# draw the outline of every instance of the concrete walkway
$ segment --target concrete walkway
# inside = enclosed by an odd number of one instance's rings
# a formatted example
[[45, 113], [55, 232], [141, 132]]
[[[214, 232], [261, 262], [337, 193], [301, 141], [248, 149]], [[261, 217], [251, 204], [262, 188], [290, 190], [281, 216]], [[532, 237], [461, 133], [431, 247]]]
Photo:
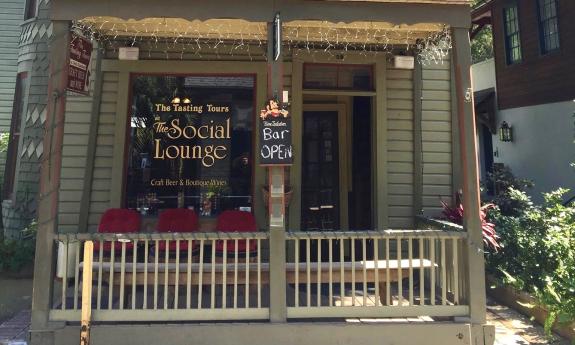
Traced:
[[[544, 332], [542, 327], [532, 322], [526, 317], [507, 307], [496, 304], [492, 300], [488, 300], [487, 315], [488, 322], [496, 326], [496, 338], [495, 345], [545, 345], [549, 344], [558, 345], [570, 345], [567, 340], [558, 338], [554, 340], [549, 340], [545, 337]], [[26, 310], [19, 313], [16, 316], [0, 325], [0, 345], [17, 344], [19, 345], [26, 341], [30, 322], [30, 311]]]
[[532, 321], [527, 317], [508, 307], [500, 305], [488, 298], [487, 305], [487, 322], [496, 326], [496, 338], [495, 345], [544, 345], [548, 344], [561, 345], [570, 345], [569, 341], [561, 338], [558, 336], [553, 339], [548, 339], [545, 335], [543, 327]]

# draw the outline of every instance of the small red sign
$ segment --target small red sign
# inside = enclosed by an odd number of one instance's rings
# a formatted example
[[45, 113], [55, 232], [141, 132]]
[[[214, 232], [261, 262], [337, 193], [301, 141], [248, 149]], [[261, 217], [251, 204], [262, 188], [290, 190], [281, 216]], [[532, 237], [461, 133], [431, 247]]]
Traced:
[[89, 72], [92, 49], [92, 44], [89, 40], [74, 33], [71, 33], [70, 37], [68, 75], [67, 90], [78, 93], [87, 95], [89, 92]]

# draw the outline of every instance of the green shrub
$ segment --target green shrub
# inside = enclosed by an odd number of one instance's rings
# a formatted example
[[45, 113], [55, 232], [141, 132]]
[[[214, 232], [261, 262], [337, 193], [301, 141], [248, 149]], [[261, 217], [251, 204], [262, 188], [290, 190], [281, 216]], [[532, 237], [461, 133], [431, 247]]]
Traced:
[[575, 320], [575, 204], [563, 205], [562, 200], [567, 190], [561, 189], [544, 195], [545, 202], [541, 205], [534, 205], [524, 192], [511, 188], [508, 192], [509, 200], [515, 207], [513, 215], [505, 215], [497, 209], [489, 213], [489, 218], [494, 224], [500, 237], [499, 241], [502, 248], [498, 253], [486, 253], [487, 269], [505, 282], [519, 289], [535, 294], [550, 311], [550, 316], [546, 323], [548, 333], [554, 322], [567, 323]]
[[36, 236], [37, 223], [33, 220], [28, 227], [22, 230], [20, 238], [16, 239], [6, 239], [0, 242], [0, 271], [17, 272], [34, 261]]

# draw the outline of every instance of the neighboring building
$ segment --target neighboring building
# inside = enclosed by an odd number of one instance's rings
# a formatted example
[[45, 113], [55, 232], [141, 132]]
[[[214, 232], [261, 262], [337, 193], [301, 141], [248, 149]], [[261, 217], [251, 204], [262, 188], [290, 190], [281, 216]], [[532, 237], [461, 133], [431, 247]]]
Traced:
[[[13, 59], [15, 66], [12, 77], [15, 82], [13, 86], [14, 99], [11, 107], [10, 140], [8, 148], [8, 157], [6, 166], [4, 170], [4, 182], [2, 190], [2, 214], [5, 236], [17, 239], [20, 231], [29, 224], [32, 219], [37, 218], [38, 192], [40, 176], [40, 164], [44, 153], [43, 144], [45, 129], [44, 124], [46, 120], [48, 96], [48, 41], [52, 34], [52, 26], [49, 17], [50, 0], [27, 0], [26, 5], [26, 10], [20, 12], [20, 16], [13, 21], [19, 24], [18, 34], [14, 46], [10, 51], [10, 55]], [[5, 6], [4, 1], [0, 6]]]
[[[20, 145], [20, 180], [29, 177], [39, 182], [38, 226], [32, 310], [31, 344], [76, 345], [91, 307], [91, 344], [278, 344], [392, 344], [492, 345], [495, 328], [486, 324], [484, 260], [477, 174], [475, 128], [471, 90], [469, 31], [471, 24], [469, 0], [306, 1], [156, 0], [49, 0], [51, 20], [24, 31], [25, 43], [44, 32], [50, 44], [37, 43], [30, 58], [32, 77], [38, 68], [49, 91], [26, 102], [23, 119], [31, 134]], [[461, 188], [466, 209], [463, 228], [431, 229], [419, 216], [436, 216], [441, 212], [440, 199], [448, 201]], [[286, 158], [291, 145], [294, 155], [290, 167], [265, 165], [264, 138]], [[86, 93], [69, 92], [70, 71], [76, 71], [89, 64], [91, 82]], [[23, 172], [23, 162], [41, 159], [42, 174]], [[290, 125], [275, 105], [274, 96], [279, 96], [291, 119]], [[80, 54], [87, 61], [71, 63], [70, 56]], [[33, 135], [44, 126], [43, 144]], [[94, 47], [90, 65], [87, 59], [90, 39]], [[284, 131], [290, 131], [292, 145], [284, 143]], [[32, 79], [29, 93], [42, 89]], [[42, 57], [47, 48], [50, 64]]]
[[[502, 163], [510, 167], [516, 176], [534, 181], [535, 185], [529, 192], [537, 202], [542, 200], [541, 193], [550, 191], [560, 187], [571, 188], [567, 198], [575, 197], [575, 169], [569, 166], [575, 160], [575, 102], [575, 26], [571, 24], [575, 12], [575, 2], [568, 0], [544, 0], [522, 1], [492, 0], [484, 3], [473, 11], [473, 21], [478, 25], [491, 25], [493, 31], [494, 59], [474, 66], [475, 91], [480, 103], [490, 91], [496, 99], [496, 108], [488, 118], [492, 125], [492, 144], [487, 136], [481, 136], [483, 171], [490, 169], [488, 162]], [[512, 127], [512, 142], [502, 142], [499, 138], [499, 130], [503, 121]]]
[[[21, 25], [25, 17], [25, 0], [7, 0], [0, 2], [0, 133], [9, 133], [13, 109], [17, 78], [18, 64], [19, 41], [21, 30]], [[2, 191], [2, 181], [4, 181], [4, 174], [6, 159], [6, 153], [0, 153], [0, 191]]]

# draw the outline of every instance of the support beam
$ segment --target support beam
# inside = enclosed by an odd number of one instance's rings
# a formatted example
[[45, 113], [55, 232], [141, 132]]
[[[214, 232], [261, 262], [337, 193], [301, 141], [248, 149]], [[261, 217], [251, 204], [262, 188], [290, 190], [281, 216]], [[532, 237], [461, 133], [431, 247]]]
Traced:
[[477, 152], [475, 119], [471, 73], [471, 58], [469, 32], [466, 28], [453, 28], [452, 33], [454, 44], [454, 64], [456, 80], [457, 103], [460, 137], [460, 156], [462, 172], [464, 218], [464, 226], [468, 232], [467, 247], [466, 245], [468, 263], [467, 270], [469, 286], [469, 295], [470, 315], [472, 324], [484, 324], [486, 320], [485, 311], [486, 306], [484, 260], [481, 222], [480, 217], [480, 201]]
[[34, 272], [31, 329], [31, 344], [51, 344], [50, 333], [44, 333], [48, 328], [49, 321], [48, 317], [51, 305], [56, 253], [53, 236], [57, 232], [58, 220], [58, 200], [64, 127], [65, 103], [70, 25], [70, 21], [53, 21], [53, 34], [49, 44], [50, 51], [49, 56], [50, 62], [49, 75], [46, 129], [44, 136], [44, 151], [41, 169], [38, 220], [38, 226]]
[[422, 127], [422, 66], [420, 63], [416, 63], [413, 78], [413, 103], [414, 101], [413, 114], [414, 148], [414, 174], [413, 209], [413, 213], [414, 217], [422, 214], [423, 206], [423, 202], [422, 198], [423, 192], [423, 166]]
[[[269, 190], [268, 211], [268, 215], [270, 234], [270, 322], [281, 322], [287, 321], [286, 288], [286, 280], [285, 267], [286, 259], [285, 236], [286, 223], [284, 194], [285, 188], [285, 167], [268, 167], [268, 186]], [[268, 98], [277, 97], [281, 100], [283, 88], [283, 57], [280, 50], [278, 59], [276, 59], [274, 47], [274, 27], [273, 23], [268, 23]], [[281, 32], [279, 36], [281, 40]]]
[[101, 69], [103, 51], [104, 47], [97, 47], [95, 60], [95, 83], [93, 92], [90, 124], [86, 162], [86, 166], [84, 176], [82, 197], [80, 207], [79, 232], [88, 232], [90, 202], [91, 198], [92, 184], [96, 152], [98, 130], [103, 80], [103, 76]]
[[376, 92], [374, 112], [373, 111], [372, 152], [373, 170], [375, 173], [374, 180], [374, 221], [375, 229], [380, 230], [387, 230], [389, 225], [388, 208], [388, 155], [387, 132], [388, 128], [387, 119], [387, 60], [383, 57], [379, 57], [375, 64], [375, 68], [376, 74], [375, 78], [376, 82]]

